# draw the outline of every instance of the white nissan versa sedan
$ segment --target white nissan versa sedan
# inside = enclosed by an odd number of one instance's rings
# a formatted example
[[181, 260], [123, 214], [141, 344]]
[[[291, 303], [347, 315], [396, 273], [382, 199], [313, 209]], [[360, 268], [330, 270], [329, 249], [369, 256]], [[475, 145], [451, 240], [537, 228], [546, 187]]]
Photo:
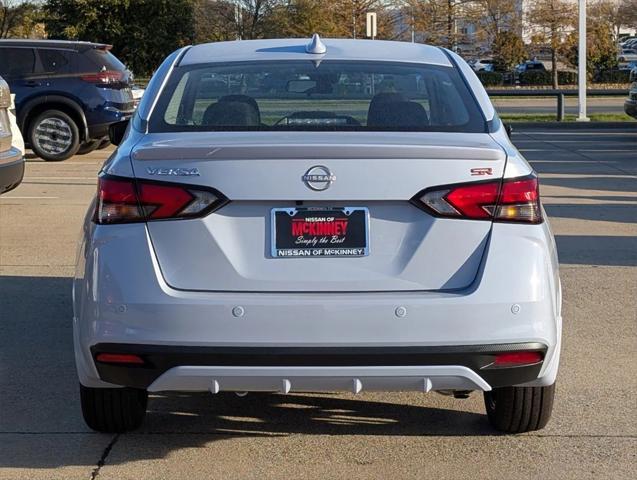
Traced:
[[484, 392], [487, 415], [494, 428], [512, 433], [543, 428], [550, 417], [560, 353], [561, 293], [555, 243], [540, 203], [537, 176], [512, 144], [487, 95], [471, 68], [453, 52], [426, 45], [378, 41], [326, 40], [267, 40], [215, 43], [182, 48], [170, 55], [156, 72], [131, 122], [111, 126], [111, 140], [119, 146], [100, 171], [96, 201], [89, 207], [80, 242], [74, 288], [74, 340], [83, 414], [88, 426], [99, 431], [123, 431], [139, 427], [145, 415], [149, 391], [211, 392], [440, 391], [462, 398], [475, 390]]

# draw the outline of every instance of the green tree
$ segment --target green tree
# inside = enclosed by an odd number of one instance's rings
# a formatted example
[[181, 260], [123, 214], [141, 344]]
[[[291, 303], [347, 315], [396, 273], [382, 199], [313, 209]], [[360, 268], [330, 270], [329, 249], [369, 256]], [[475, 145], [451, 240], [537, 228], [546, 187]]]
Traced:
[[46, 0], [44, 7], [44, 21], [49, 37], [54, 38], [91, 41], [112, 44], [114, 53], [122, 60], [138, 75], [147, 75], [152, 73], [166, 55], [178, 48], [193, 43], [195, 35], [194, 0]]
[[195, 0], [195, 43], [203, 43], [213, 41], [221, 41], [234, 40], [239, 38], [239, 29], [236, 5], [229, 1], [225, 0]]
[[334, 14], [334, 4], [328, 0], [291, 0], [274, 7], [272, 15], [269, 21], [267, 36], [272, 37], [309, 37], [315, 32], [325, 37], [339, 37], [348, 36], [348, 27], [338, 20]]
[[38, 37], [42, 35], [38, 24], [39, 8], [36, 3], [28, 1], [6, 0], [0, 0], [0, 38], [23, 38]]
[[496, 70], [506, 71], [510, 71], [517, 65], [528, 58], [528, 53], [521, 37], [517, 34], [508, 30], [504, 30], [495, 34], [495, 38], [491, 47]]
[[[596, 73], [617, 68], [618, 64], [617, 57], [617, 49], [612, 25], [603, 20], [592, 17], [587, 23], [587, 45], [586, 66], [587, 76], [591, 77]], [[579, 36], [577, 31], [573, 31], [567, 38], [563, 46], [563, 53], [568, 63], [576, 69], [578, 65], [578, 44]]]

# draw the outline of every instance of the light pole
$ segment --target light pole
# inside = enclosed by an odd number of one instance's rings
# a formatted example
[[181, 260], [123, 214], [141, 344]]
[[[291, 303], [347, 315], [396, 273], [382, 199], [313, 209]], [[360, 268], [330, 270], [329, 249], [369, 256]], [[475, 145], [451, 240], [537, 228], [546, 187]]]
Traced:
[[579, 35], [578, 58], [578, 114], [577, 121], [587, 121], [591, 120], [587, 116], [587, 103], [586, 88], [587, 84], [586, 73], [586, 58], [587, 60], [586, 49], [587, 30], [586, 21], [586, 0], [579, 0]]

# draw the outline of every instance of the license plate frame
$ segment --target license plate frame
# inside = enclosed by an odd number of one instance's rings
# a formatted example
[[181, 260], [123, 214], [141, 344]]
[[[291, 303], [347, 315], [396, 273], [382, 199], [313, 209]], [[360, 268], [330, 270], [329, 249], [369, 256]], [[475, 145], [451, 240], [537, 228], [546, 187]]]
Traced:
[[[369, 237], [369, 209], [366, 207], [352, 206], [342, 207], [304, 207], [272, 208], [270, 225], [271, 237], [271, 258], [359, 258], [368, 256], [370, 252]], [[308, 234], [308, 238], [302, 241], [310, 241], [314, 244], [299, 244], [295, 246], [289, 244], [294, 238], [292, 223], [296, 220], [301, 221], [306, 224], [308, 218], [315, 220], [311, 223], [322, 224], [332, 223], [336, 220], [341, 222], [345, 221], [345, 235], [337, 235]], [[278, 228], [283, 228], [281, 222], [277, 222], [277, 217], [282, 220], [284, 218], [289, 221], [290, 234], [288, 240], [284, 238], [284, 231], [278, 236]], [[350, 236], [354, 239], [348, 242], [347, 236], [353, 229], [358, 229]], [[326, 238], [331, 237], [325, 242], [321, 243], [320, 238]], [[333, 243], [331, 238], [335, 236], [338, 243]], [[337, 229], [334, 233], [339, 231], [337, 225], [333, 223], [333, 228]], [[339, 223], [342, 231], [344, 223]], [[361, 232], [360, 227], [361, 221], [363, 225]], [[316, 221], [321, 218], [326, 220]], [[331, 227], [325, 227], [327, 231]], [[288, 244], [282, 245], [282, 241]], [[315, 244], [313, 238], [317, 239]], [[333, 219], [330, 223], [329, 218]]]

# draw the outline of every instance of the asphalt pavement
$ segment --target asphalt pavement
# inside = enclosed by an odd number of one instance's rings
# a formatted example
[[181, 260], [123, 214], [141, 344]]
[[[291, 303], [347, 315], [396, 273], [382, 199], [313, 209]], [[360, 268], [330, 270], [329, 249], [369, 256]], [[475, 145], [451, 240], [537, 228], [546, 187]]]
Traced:
[[29, 159], [24, 184], [0, 199], [0, 479], [81, 479], [348, 478], [472, 478], [577, 478], [634, 478], [637, 463], [637, 130], [531, 130], [514, 132], [514, 141], [541, 175], [541, 191], [558, 244], [564, 293], [564, 342], [553, 420], [543, 431], [513, 436], [500, 435], [488, 426], [480, 394], [464, 401], [434, 394], [402, 393], [254, 395], [153, 395], [147, 420], [141, 431], [120, 435], [91, 433], [81, 419], [71, 340], [71, 288], [76, 242], [84, 213], [95, 188], [95, 176], [109, 151], [100, 151], [56, 164]]

